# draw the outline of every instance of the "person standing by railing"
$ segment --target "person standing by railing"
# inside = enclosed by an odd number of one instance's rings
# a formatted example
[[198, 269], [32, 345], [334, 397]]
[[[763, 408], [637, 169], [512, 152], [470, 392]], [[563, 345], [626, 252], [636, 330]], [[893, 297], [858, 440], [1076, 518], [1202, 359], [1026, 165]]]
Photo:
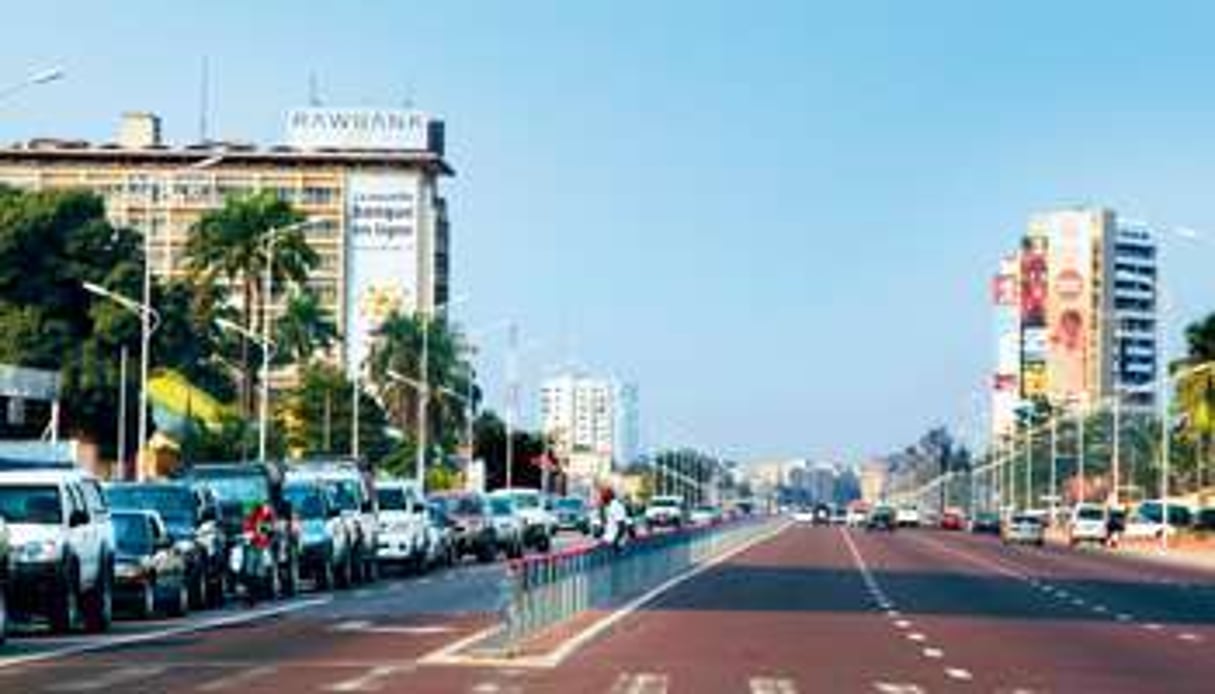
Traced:
[[617, 551], [622, 549], [627, 539], [628, 531], [627, 525], [628, 515], [626, 508], [614, 491], [610, 486], [605, 486], [602, 490], [600, 496], [600, 510], [603, 530], [602, 541]]

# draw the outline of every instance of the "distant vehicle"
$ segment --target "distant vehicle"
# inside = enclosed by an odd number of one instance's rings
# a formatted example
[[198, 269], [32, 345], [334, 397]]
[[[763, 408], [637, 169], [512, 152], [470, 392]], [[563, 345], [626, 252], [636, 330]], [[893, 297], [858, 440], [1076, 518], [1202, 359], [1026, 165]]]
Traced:
[[160, 612], [177, 617], [184, 616], [189, 610], [189, 548], [173, 540], [159, 513], [153, 510], [115, 510], [112, 515], [116, 553], [116, 599], [120, 605], [130, 605], [139, 618], [150, 618]]
[[[1192, 509], [1186, 504], [1170, 500], [1168, 506], [1168, 519], [1167, 524], [1173, 529], [1190, 527], [1193, 523], [1194, 517]], [[1135, 511], [1134, 515], [1141, 519], [1162, 526], [1163, 504], [1160, 500], [1145, 500], [1139, 504]]]
[[515, 559], [523, 556], [526, 543], [526, 523], [519, 511], [514, 498], [510, 493], [497, 493], [490, 494], [488, 502], [495, 534], [495, 542], [498, 550], [502, 552], [507, 558]]
[[219, 508], [213, 493], [205, 488], [195, 488], [180, 482], [146, 482], [142, 483], [110, 483], [105, 488], [105, 494], [113, 510], [151, 510], [157, 512], [178, 549], [186, 558], [191, 607], [198, 609], [223, 603], [227, 566], [227, 537], [219, 523]]
[[901, 506], [896, 509], [896, 524], [900, 527], [918, 527], [921, 523], [921, 513], [918, 507], [912, 505], [910, 506]]
[[832, 511], [830, 518], [830, 525], [843, 526], [848, 525], [849, 519], [847, 510], [840, 507], [835, 507]]
[[897, 512], [892, 508], [888, 506], [875, 506], [867, 517], [865, 525], [866, 530], [871, 531], [882, 531], [893, 532], [896, 528], [898, 524], [897, 519]]
[[812, 517], [812, 523], [815, 525], [828, 525], [830, 522], [832, 511], [831, 507], [826, 504], [820, 503], [814, 506]]
[[721, 512], [719, 508], [712, 505], [703, 504], [694, 508], [689, 515], [690, 522], [694, 525], [710, 525], [721, 521]]
[[497, 551], [494, 525], [487, 500], [483, 495], [470, 492], [448, 492], [433, 495], [430, 500], [450, 520], [454, 553], [457, 560], [469, 554], [474, 555], [480, 562], [489, 562], [494, 559]]
[[645, 519], [648, 527], [670, 527], [679, 528], [683, 526], [686, 520], [685, 515], [685, 508], [686, 504], [684, 497], [676, 495], [659, 495], [651, 498], [650, 502], [645, 511]]
[[970, 532], [974, 534], [1001, 535], [1001, 519], [998, 513], [991, 511], [979, 511], [971, 518], [969, 526]]
[[960, 531], [965, 528], [965, 521], [963, 513], [958, 510], [946, 510], [941, 516], [939, 526], [943, 530]]
[[591, 527], [590, 510], [585, 500], [579, 497], [571, 496], [556, 498], [553, 503], [553, 510], [559, 530], [576, 530], [587, 536], [591, 533]]
[[850, 527], [861, 527], [865, 524], [868, 514], [868, 506], [862, 502], [855, 502], [848, 505], [846, 516], [846, 524]]
[[379, 525], [377, 514], [377, 498], [372, 475], [353, 461], [339, 460], [307, 460], [290, 463], [287, 475], [293, 479], [319, 479], [327, 485], [350, 531], [355, 582], [373, 582], [378, 576], [378, 562], [377, 558]]
[[1082, 543], [1105, 543], [1108, 538], [1107, 513], [1105, 506], [1089, 503], [1080, 503], [1073, 508], [1067, 528], [1069, 545], [1075, 546]]
[[[292, 509], [283, 494], [284, 474], [281, 466], [269, 463], [217, 463], [194, 465], [190, 474], [191, 484], [209, 489], [218, 501], [222, 524], [229, 540], [228, 554], [229, 574], [232, 587], [243, 586], [248, 597], [276, 598], [281, 595], [294, 595], [298, 592], [300, 571], [300, 539], [298, 529], [291, 524]], [[268, 522], [258, 527], [266, 533], [268, 541], [263, 547], [251, 528], [246, 527], [247, 521], [255, 516], [267, 518]]]
[[3, 645], [6, 640], [8, 628], [8, 620], [7, 597], [11, 551], [8, 527], [4, 517], [0, 514], [0, 645]]
[[1205, 507], [1200, 509], [1195, 513], [1192, 527], [1196, 530], [1206, 532], [1215, 531], [1215, 507]]
[[547, 552], [551, 549], [552, 539], [556, 532], [557, 522], [555, 517], [545, 508], [543, 496], [538, 489], [516, 488], [497, 489], [489, 496], [510, 496], [515, 512], [523, 523], [523, 540], [526, 547], [533, 548], [541, 552]]
[[82, 621], [86, 631], [99, 632], [109, 628], [112, 615], [115, 556], [110, 512], [99, 483], [94, 477], [78, 470], [25, 468], [0, 470], [0, 516], [6, 520], [10, 546], [7, 607], [17, 616], [45, 616], [56, 633], [73, 631]]
[[427, 532], [428, 514], [424, 499], [415, 481], [398, 479], [382, 479], [375, 482], [375, 490], [378, 502], [379, 530], [377, 557], [382, 565], [396, 564], [415, 570], [421, 570], [427, 566], [429, 537]]
[[294, 517], [300, 528], [300, 574], [314, 581], [318, 589], [326, 590], [336, 587], [345, 587], [350, 584], [353, 568], [352, 547], [346, 524], [342, 520], [341, 511], [333, 500], [330, 491], [323, 483], [313, 480], [288, 480], [284, 486], [284, 496], [290, 503]]
[[813, 509], [803, 506], [795, 508], [791, 511], [790, 515], [793, 520], [798, 523], [813, 523], [815, 520], [815, 515]]
[[1042, 517], [1036, 514], [1022, 512], [1012, 514], [1004, 526], [1002, 538], [1006, 544], [1030, 544], [1038, 546], [1043, 546], [1045, 542], [1045, 529]]

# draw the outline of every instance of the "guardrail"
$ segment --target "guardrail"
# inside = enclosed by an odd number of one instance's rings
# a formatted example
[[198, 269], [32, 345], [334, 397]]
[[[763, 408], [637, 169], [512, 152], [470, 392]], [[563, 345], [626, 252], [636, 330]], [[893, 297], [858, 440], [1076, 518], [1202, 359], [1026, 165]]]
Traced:
[[672, 577], [737, 546], [775, 527], [779, 521], [772, 517], [759, 517], [670, 532], [648, 534], [632, 540], [619, 550], [603, 543], [513, 561], [509, 564], [503, 626], [493, 645], [494, 650], [510, 655], [524, 641], [544, 630], [590, 609], [605, 609], [617, 606]]

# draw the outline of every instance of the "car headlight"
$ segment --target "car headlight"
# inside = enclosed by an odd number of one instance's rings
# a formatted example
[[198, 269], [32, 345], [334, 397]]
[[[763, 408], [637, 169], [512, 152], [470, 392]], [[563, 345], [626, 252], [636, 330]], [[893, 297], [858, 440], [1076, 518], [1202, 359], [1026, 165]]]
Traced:
[[56, 540], [35, 540], [27, 543], [21, 546], [17, 553], [16, 560], [28, 562], [47, 562], [54, 561], [58, 559], [60, 549], [59, 544]]

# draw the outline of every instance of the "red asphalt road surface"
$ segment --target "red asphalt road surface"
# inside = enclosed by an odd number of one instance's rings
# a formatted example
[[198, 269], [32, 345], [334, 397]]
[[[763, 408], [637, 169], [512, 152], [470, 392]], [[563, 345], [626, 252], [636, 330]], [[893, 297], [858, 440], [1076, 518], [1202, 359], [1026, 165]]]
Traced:
[[489, 615], [408, 613], [394, 607], [409, 583], [390, 584], [362, 596], [347, 594], [328, 604], [253, 623], [175, 636], [123, 648], [26, 664], [0, 664], [0, 692], [171, 691], [340, 691], [512, 693], [529, 692], [603, 692], [607, 694], [861, 692], [912, 694], [919, 692], [1215, 692], [1215, 585], [1208, 574], [1071, 549], [1004, 547], [995, 539], [923, 529], [873, 534], [864, 531], [794, 526], [673, 588], [628, 616], [554, 668], [418, 665], [417, 658], [493, 622]]

